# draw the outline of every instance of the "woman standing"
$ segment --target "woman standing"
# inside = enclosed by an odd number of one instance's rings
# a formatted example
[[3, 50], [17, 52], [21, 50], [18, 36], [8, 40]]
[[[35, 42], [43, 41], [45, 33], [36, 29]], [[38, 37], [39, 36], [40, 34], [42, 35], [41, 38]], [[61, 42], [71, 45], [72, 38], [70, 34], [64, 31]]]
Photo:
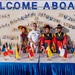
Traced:
[[23, 52], [24, 53], [28, 52], [26, 51], [27, 45], [27, 39], [28, 41], [27, 36], [28, 31], [27, 28], [24, 26], [18, 26], [18, 28], [21, 32], [20, 37], [20, 43], [19, 41], [21, 48], [21, 49]]

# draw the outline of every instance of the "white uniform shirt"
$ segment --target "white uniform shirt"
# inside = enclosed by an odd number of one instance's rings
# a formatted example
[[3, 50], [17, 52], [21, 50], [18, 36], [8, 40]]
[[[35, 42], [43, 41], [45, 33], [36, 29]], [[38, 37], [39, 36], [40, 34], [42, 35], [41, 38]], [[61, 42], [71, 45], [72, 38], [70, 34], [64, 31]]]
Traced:
[[39, 40], [40, 34], [40, 32], [36, 30], [37, 31], [32, 30], [30, 33], [29, 31], [28, 38], [31, 38], [34, 43], [35, 41], [35, 43]]
[[[30, 33], [29, 31], [28, 38], [32, 39], [32, 41], [36, 43], [37, 42], [39, 41], [40, 36], [40, 32], [36, 30], [37, 31], [32, 30]], [[37, 53], [39, 48], [39, 44], [38, 46], [33, 45], [34, 47], [34, 52]], [[30, 42], [31, 48], [32, 46], [32, 42]]]

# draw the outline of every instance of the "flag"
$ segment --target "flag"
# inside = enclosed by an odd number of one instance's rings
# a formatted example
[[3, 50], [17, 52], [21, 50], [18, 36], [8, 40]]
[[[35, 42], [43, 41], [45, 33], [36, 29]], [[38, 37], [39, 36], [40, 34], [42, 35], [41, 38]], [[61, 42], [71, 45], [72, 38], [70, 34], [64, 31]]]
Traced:
[[7, 56], [8, 54], [8, 52], [6, 50], [5, 45], [3, 45], [2, 50], [4, 56]]
[[8, 53], [9, 54], [13, 54], [13, 51], [9, 49], [8, 50], [8, 45], [6, 45], [6, 48], [5, 48]]
[[67, 58], [67, 53], [65, 49], [64, 48], [60, 48], [59, 46], [59, 52], [60, 50], [59, 56], [64, 57], [62, 58]]
[[8, 43], [6, 41], [5, 46], [6, 47], [8, 48]]
[[12, 50], [12, 46], [13, 45], [9, 44], [9, 49]]
[[0, 55], [1, 53], [1, 47], [0, 49]]
[[48, 53], [47, 52], [48, 57], [52, 57], [52, 55], [53, 55], [51, 51], [50, 46], [48, 46], [47, 49], [46, 49]]
[[45, 48], [43, 43], [41, 49], [43, 52], [43, 54], [47, 54], [47, 50]]
[[17, 60], [19, 57], [18, 46], [16, 48], [16, 56], [15, 56]]
[[73, 43], [71, 47], [70, 45], [70, 49], [71, 51], [75, 56], [75, 45]]
[[5, 56], [8, 56], [9, 55], [7, 51], [3, 52], [4, 57]]
[[73, 54], [75, 55], [75, 50]]
[[0, 47], [2, 43], [1, 42], [1, 37], [0, 40]]
[[41, 49], [41, 50], [45, 48], [44, 45], [45, 44], [42, 44]]
[[59, 55], [62, 49], [60, 46], [58, 49], [58, 53]]
[[32, 43], [32, 46], [30, 46], [32, 50], [33, 54], [34, 52], [34, 47]]
[[8, 49], [8, 51], [6, 51], [10, 54], [13, 54], [13, 51]]
[[2, 52], [6, 51], [5, 50], [5, 45], [3, 45], [2, 48]]
[[73, 42], [72, 46], [74, 56], [75, 54], [75, 44]]
[[28, 58], [30, 58], [34, 56], [34, 53], [31, 47], [32, 46], [28, 46], [27, 48], [29, 53], [28, 54]]
[[19, 49], [19, 54], [23, 54], [22, 47], [20, 44]]
[[70, 49], [73, 54], [74, 52], [74, 47], [72, 46], [70, 46]]
[[47, 50], [45, 49], [43, 49], [43, 54], [47, 54]]

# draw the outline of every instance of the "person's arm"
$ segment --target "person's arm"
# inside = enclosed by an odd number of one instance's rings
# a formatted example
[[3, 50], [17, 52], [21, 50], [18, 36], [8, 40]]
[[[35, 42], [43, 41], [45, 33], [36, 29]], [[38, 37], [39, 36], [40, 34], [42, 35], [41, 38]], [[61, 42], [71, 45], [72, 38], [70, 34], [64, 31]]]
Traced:
[[35, 44], [30, 37], [29, 39], [28, 37], [29, 42], [32, 42], [30, 43]]
[[33, 44], [35, 44], [33, 40], [32, 39], [32, 34], [33, 33], [29, 32], [28, 37], [28, 41], [32, 43]]
[[39, 31], [39, 38], [37, 42], [36, 43], [37, 46], [40, 42], [41, 34]]
[[64, 34], [63, 44], [65, 44], [66, 46], [67, 42], [67, 37], [65, 33]]

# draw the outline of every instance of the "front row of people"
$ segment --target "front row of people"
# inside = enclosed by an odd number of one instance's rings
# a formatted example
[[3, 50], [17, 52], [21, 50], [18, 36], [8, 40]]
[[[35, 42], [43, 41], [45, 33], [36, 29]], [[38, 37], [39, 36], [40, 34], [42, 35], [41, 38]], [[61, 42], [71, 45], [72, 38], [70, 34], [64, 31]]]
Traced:
[[49, 58], [52, 57], [53, 53], [52, 55], [52, 52], [56, 52], [60, 55], [59, 56], [66, 58], [67, 58], [67, 54], [66, 50], [67, 40], [66, 34], [63, 32], [62, 31], [62, 27], [59, 23], [56, 28], [57, 28], [57, 33], [53, 34], [50, 32], [51, 27], [49, 25], [45, 25], [44, 28], [44, 32], [42, 35], [37, 29], [37, 24], [35, 23], [33, 23], [33, 27], [32, 31], [30, 31], [27, 35], [27, 31], [28, 31], [26, 27], [24, 26], [20, 26], [17, 28], [23, 32], [20, 34], [20, 44], [23, 51], [23, 52], [27, 52], [28, 50], [29, 54], [28, 57], [31, 53], [33, 55], [29, 57], [35, 56], [34, 55], [34, 53], [37, 53], [41, 51], [46, 54], [47, 54], [48, 59]]

